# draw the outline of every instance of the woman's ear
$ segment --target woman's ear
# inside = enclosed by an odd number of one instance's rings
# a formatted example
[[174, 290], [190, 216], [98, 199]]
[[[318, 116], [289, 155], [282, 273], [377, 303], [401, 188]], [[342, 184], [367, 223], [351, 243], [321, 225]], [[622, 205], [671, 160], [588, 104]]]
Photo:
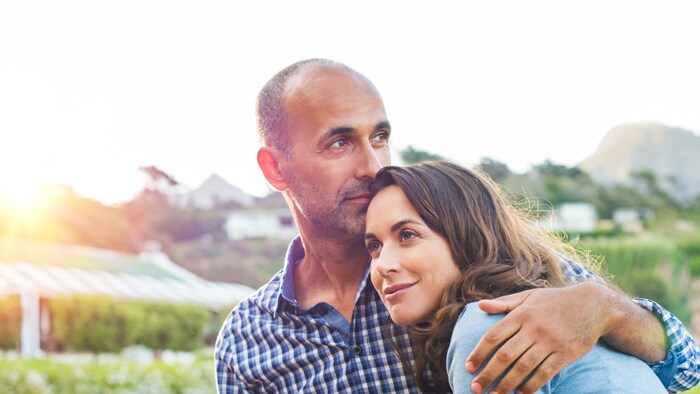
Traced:
[[284, 179], [284, 175], [280, 169], [280, 160], [285, 160], [283, 153], [273, 148], [267, 147], [262, 147], [258, 150], [257, 157], [258, 164], [266, 179], [272, 187], [281, 192], [287, 189], [287, 185]]

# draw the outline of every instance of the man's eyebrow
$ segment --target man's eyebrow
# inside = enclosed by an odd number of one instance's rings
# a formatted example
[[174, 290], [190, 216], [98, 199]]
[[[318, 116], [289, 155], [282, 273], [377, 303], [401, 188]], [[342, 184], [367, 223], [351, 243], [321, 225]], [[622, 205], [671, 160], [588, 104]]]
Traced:
[[390, 125], [389, 121], [381, 121], [383, 122], [379, 122], [375, 127], [375, 130], [382, 129], [391, 129], [391, 125]]
[[[358, 131], [353, 126], [344, 125], [340, 126], [334, 127], [329, 130], [323, 135], [322, 140], [324, 140], [340, 135], [350, 134]], [[375, 125], [374, 130], [386, 129], [391, 129], [390, 123], [387, 121], [381, 121]]]
[[334, 136], [348, 134], [356, 132], [357, 130], [356, 128], [349, 126], [339, 126], [337, 127], [331, 128], [330, 130], [326, 132], [322, 139], [326, 139], [334, 137]]

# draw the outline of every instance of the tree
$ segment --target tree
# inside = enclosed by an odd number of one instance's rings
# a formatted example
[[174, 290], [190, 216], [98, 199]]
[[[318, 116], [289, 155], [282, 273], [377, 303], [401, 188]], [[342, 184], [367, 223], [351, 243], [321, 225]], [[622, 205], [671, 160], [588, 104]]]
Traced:
[[489, 175], [494, 181], [499, 182], [507, 177], [511, 172], [507, 165], [487, 157], [483, 157], [475, 167], [479, 170]]
[[409, 165], [427, 161], [443, 160], [443, 157], [437, 154], [430, 153], [426, 151], [418, 150], [409, 145], [407, 148], [400, 152], [400, 156], [405, 163]]

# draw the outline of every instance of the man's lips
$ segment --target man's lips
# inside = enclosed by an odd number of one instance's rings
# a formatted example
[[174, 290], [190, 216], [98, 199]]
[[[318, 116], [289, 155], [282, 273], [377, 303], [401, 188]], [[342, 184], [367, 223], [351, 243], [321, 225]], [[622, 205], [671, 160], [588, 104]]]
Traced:
[[346, 201], [368, 203], [371, 199], [371, 194], [369, 193], [362, 193], [364, 194], [359, 194], [351, 196], [345, 198]]
[[413, 286], [416, 282], [409, 283], [402, 283], [389, 286], [384, 288], [383, 292], [385, 295], [387, 301], [391, 301], [391, 300], [400, 296], [403, 292], [405, 290]]

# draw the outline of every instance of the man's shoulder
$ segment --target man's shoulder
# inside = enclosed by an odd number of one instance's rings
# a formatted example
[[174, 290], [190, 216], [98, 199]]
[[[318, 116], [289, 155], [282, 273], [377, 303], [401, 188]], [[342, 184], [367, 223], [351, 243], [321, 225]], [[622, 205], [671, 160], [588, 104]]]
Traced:
[[241, 300], [232, 310], [227, 320], [230, 320], [245, 316], [256, 315], [273, 314], [277, 307], [278, 300], [281, 293], [281, 273], [278, 273], [273, 276], [269, 282], [258, 288], [255, 292]]

